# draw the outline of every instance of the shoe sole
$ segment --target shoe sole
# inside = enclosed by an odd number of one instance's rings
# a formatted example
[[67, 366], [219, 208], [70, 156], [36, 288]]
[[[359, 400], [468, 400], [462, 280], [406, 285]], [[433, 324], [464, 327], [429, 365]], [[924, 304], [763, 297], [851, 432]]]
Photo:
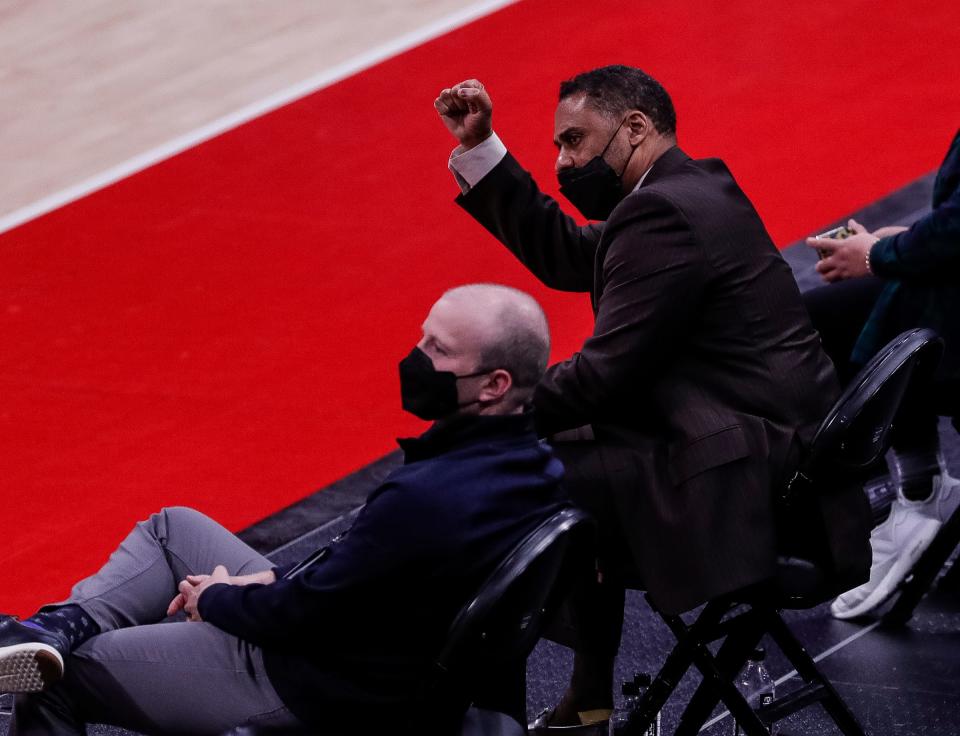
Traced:
[[881, 581], [865, 599], [852, 608], [841, 611], [835, 610], [835, 606], [831, 605], [831, 613], [833, 617], [842, 620], [860, 617], [868, 613], [885, 602], [897, 589], [900, 583], [904, 579], [933, 540], [941, 526], [940, 522], [931, 519], [929, 524], [924, 527], [927, 533], [916, 535], [911, 542], [906, 554], [901, 555]]
[[0, 648], [0, 693], [22, 693], [39, 692], [62, 678], [64, 670], [63, 658], [52, 646], [40, 643], [25, 643]]
[[532, 724], [528, 724], [527, 732], [528, 736], [549, 736], [553, 735], [562, 736], [605, 736], [609, 731], [609, 725], [607, 722], [584, 725], [560, 726], [541, 726], [537, 727]]
[[[565, 726], [548, 725], [548, 721], [553, 713], [551, 709], [545, 709], [531, 722], [527, 726], [527, 736], [549, 736], [555, 734], [559, 736], [606, 736], [609, 732], [609, 716], [591, 723]], [[611, 714], [612, 711], [605, 711]]]

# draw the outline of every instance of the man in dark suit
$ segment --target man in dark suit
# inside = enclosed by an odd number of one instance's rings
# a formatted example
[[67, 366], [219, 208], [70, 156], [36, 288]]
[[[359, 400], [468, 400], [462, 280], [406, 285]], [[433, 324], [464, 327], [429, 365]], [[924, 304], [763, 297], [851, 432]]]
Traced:
[[559, 705], [539, 721], [540, 728], [602, 722], [612, 704], [612, 671], [622, 623], [623, 588], [610, 578], [619, 558], [629, 557], [656, 604], [665, 612], [685, 612], [710, 598], [765, 579], [775, 571], [774, 489], [784, 482], [838, 392], [837, 380], [808, 318], [791, 272], [771, 241], [755, 210], [721, 160], [691, 160], [676, 144], [676, 117], [670, 97], [659, 83], [638, 69], [617, 65], [589, 71], [561, 84], [555, 119], [556, 170], [562, 191], [588, 219], [606, 221], [580, 226], [543, 193], [491, 130], [492, 101], [481, 83], [471, 79], [441, 92], [434, 105], [458, 143], [449, 164], [463, 191], [457, 203], [501, 241], [548, 287], [590, 293], [595, 319], [594, 332], [570, 359], [550, 367], [534, 393], [539, 432], [562, 439], [575, 430], [584, 441], [554, 443], [566, 467], [570, 495], [598, 517], [608, 543], [601, 555], [605, 581], [575, 605], [575, 661], [571, 684]]

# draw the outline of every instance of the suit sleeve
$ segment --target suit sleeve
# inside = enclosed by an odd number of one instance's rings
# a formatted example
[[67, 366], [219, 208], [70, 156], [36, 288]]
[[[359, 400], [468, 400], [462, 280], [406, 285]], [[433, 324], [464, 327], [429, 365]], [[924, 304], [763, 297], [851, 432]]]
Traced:
[[544, 284], [555, 289], [573, 292], [589, 292], [593, 284], [594, 255], [603, 229], [602, 224], [580, 226], [561, 210], [557, 202], [541, 192], [531, 177], [508, 152], [498, 165], [466, 193], [457, 197], [457, 203], [506, 246]]
[[409, 504], [400, 487], [382, 486], [376, 499], [372, 497], [345, 538], [331, 547], [330, 555], [321, 563], [291, 580], [280, 580], [270, 585], [233, 586], [224, 584], [212, 586], [204, 591], [199, 600], [200, 615], [204, 620], [229, 633], [259, 646], [284, 645], [302, 640], [301, 632], [309, 630], [313, 638], [321, 631], [337, 632], [343, 628], [337, 625], [355, 612], [367, 590], [397, 570], [407, 568], [423, 555], [431, 540], [423, 538], [423, 515], [430, 512], [420, 504]]
[[882, 277], [899, 279], [908, 282], [935, 284], [955, 284], [960, 282], [960, 187], [956, 187], [950, 196], [931, 212], [913, 224], [907, 231], [879, 240], [872, 248], [870, 254], [870, 265], [875, 274]]
[[594, 332], [568, 361], [551, 366], [535, 392], [534, 400], [540, 433], [551, 433], [597, 421], [624, 396], [636, 391], [656, 377], [669, 362], [677, 337], [688, 331], [706, 282], [706, 263], [689, 226], [679, 209], [659, 194], [640, 191], [630, 197], [628, 208], [622, 205], [608, 223], [606, 237], [609, 247], [603, 259], [603, 288], [598, 302]]

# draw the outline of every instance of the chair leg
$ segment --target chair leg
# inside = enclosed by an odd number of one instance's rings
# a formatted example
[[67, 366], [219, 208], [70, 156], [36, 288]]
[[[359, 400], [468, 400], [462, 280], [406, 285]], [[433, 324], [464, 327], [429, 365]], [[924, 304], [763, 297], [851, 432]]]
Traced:
[[[694, 663], [705, 679], [709, 679], [717, 691], [718, 696], [728, 708], [747, 736], [768, 736], [769, 732], [762, 722], [731, 681], [723, 677], [707, 645], [711, 638], [708, 633], [713, 631], [724, 615], [736, 606], [716, 601], [708, 604], [693, 625], [687, 629], [680, 616], [661, 615], [680, 642], [692, 655]], [[635, 731], [630, 734], [640, 736], [643, 731]]]
[[623, 736], [643, 736], [656, 717], [662, 709], [693, 662], [692, 652], [696, 637], [702, 635], [703, 630], [715, 626], [723, 617], [730, 606], [714, 603], [708, 604], [694, 623], [688, 628], [680, 616], [668, 616], [661, 613], [647, 597], [651, 609], [658, 613], [670, 627], [678, 641], [670, 652], [660, 670], [640, 699], [623, 730]]
[[719, 698], [724, 703], [743, 731], [746, 736], [769, 736], [769, 731], [731, 680], [724, 677], [708, 647], [703, 643], [697, 643], [694, 648], [694, 663], [700, 671], [704, 678], [711, 680]]
[[[742, 668], [751, 652], [757, 647], [764, 633], [763, 625], [757, 625], [756, 618], [752, 610], [741, 615], [743, 624], [728, 635], [721, 646], [715, 658], [717, 668], [724, 682], [733, 681]], [[695, 736], [706, 721], [720, 700], [719, 688], [714, 680], [705, 676], [684, 711], [675, 732], [675, 736]]]
[[644, 736], [658, 714], [663, 708], [683, 676], [692, 664], [692, 658], [688, 648], [676, 646], [670, 653], [657, 675], [641, 697], [640, 702], [630, 715], [629, 719], [622, 732], [622, 736]]
[[882, 618], [884, 624], [891, 626], [905, 625], [911, 618], [916, 607], [922, 598], [931, 587], [948, 559], [960, 543], [960, 508], [958, 508], [938, 532], [933, 541], [914, 566], [906, 582], [901, 585], [901, 592], [894, 605]]
[[824, 708], [834, 721], [844, 736], [865, 736], [864, 730], [852, 712], [827, 678], [822, 675], [813, 660], [799, 641], [793, 634], [776, 610], [770, 609], [767, 616], [767, 629], [778, 646], [806, 683], [816, 683], [823, 691], [823, 695], [819, 698]]

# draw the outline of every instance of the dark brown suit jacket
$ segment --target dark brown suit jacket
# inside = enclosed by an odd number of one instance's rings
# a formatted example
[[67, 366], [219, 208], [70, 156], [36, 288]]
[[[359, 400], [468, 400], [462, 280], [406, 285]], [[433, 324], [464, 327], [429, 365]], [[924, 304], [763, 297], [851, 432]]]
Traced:
[[607, 451], [606, 472], [621, 476], [615, 501], [636, 564], [654, 601], [666, 612], [686, 611], [707, 599], [769, 577], [774, 572], [776, 542], [772, 498], [839, 392], [833, 369], [808, 318], [792, 273], [771, 241], [756, 211], [721, 160], [693, 160], [676, 147], [657, 160], [641, 187], [626, 197], [605, 223], [580, 227], [544, 194], [510, 154], [457, 202], [501, 241], [546, 285], [565, 291], [590, 292], [595, 316], [595, 332], [570, 359], [550, 367], [534, 398], [542, 434], [590, 424], [598, 439], [623, 451]]

